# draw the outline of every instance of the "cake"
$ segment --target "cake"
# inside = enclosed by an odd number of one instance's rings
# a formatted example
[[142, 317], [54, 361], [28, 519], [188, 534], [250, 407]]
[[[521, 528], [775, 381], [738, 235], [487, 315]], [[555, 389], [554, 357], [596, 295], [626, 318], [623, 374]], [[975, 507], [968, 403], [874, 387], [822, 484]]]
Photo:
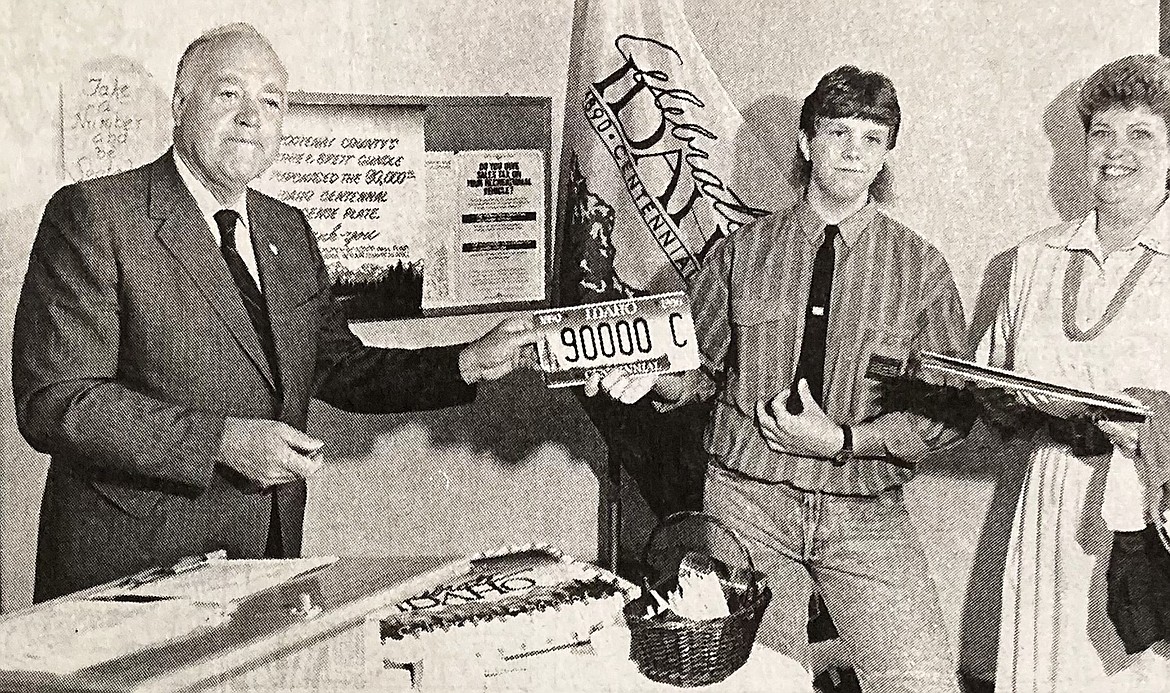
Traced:
[[530, 655], [589, 643], [596, 632], [611, 626], [624, 628], [623, 606], [634, 596], [634, 586], [602, 568], [569, 557], [548, 546], [507, 547], [472, 557], [464, 574], [439, 580], [436, 584], [375, 614], [384, 668], [408, 669], [417, 685], [419, 670], [427, 668], [426, 662], [489, 674], [513, 665], [508, 663]]

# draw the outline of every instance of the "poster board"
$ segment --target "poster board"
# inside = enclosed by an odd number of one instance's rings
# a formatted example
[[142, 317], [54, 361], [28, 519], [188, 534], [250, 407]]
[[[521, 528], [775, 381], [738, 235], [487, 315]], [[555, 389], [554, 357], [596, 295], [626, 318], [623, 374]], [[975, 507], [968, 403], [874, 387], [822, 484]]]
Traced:
[[301, 209], [315, 232], [333, 282], [334, 293], [352, 321], [371, 321], [547, 307], [553, 294], [554, 243], [550, 207], [551, 98], [543, 97], [413, 97], [291, 92], [279, 160], [256, 184], [256, 188]]
[[547, 175], [540, 150], [512, 149], [428, 153], [426, 164], [427, 205], [425, 250], [426, 267], [422, 291], [423, 313], [456, 310], [478, 305], [513, 303], [536, 305], [546, 298], [547, 279], [545, 272], [547, 226], [543, 193]]

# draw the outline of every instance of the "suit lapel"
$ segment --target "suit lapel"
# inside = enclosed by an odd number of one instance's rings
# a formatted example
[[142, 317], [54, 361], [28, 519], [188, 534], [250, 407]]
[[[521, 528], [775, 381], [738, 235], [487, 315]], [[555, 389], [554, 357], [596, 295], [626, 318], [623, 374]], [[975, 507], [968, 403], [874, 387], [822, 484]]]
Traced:
[[[307, 271], [303, 266], [289, 267], [288, 257], [291, 246], [287, 227], [276, 215], [272, 204], [250, 188], [247, 197], [247, 212], [250, 220], [254, 253], [261, 277], [282, 383], [293, 383], [289, 369], [300, 362], [297, 351], [304, 348], [305, 340], [302, 332], [306, 327], [285, 318], [291, 313], [299, 296], [289, 290], [298, 283], [287, 273]], [[281, 256], [280, 248], [286, 248], [285, 256]]]
[[291, 383], [289, 368], [297, 362], [296, 351], [304, 342], [303, 335], [298, 334], [298, 329], [304, 329], [304, 325], [297, 325], [281, 318], [288, 315], [296, 296], [290, 295], [288, 288], [297, 285], [285, 273], [285, 263], [280, 255], [280, 247], [289, 248], [288, 241], [282, 234], [285, 228], [276, 218], [272, 208], [254, 190], [248, 190], [248, 219], [252, 227], [252, 245], [256, 255], [256, 267], [260, 267], [260, 280], [263, 285], [264, 302], [268, 303], [268, 320], [273, 328], [273, 341], [276, 346], [276, 356], [277, 368], [281, 370], [281, 383]]
[[238, 290], [195, 202], [179, 175], [172, 158], [173, 154], [169, 151], [152, 165], [149, 209], [150, 217], [162, 221], [156, 233], [159, 241], [184, 268], [238, 344], [275, 392], [276, 386], [255, 330], [244, 307]]

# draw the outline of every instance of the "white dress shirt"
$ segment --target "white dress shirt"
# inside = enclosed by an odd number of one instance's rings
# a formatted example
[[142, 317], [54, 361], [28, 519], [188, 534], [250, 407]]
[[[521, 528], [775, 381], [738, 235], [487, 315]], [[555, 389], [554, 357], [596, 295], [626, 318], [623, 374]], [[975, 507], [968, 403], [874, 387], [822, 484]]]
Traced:
[[198, 207], [206, 222], [216, 246], [220, 246], [221, 237], [218, 226], [214, 218], [215, 213], [224, 209], [231, 209], [239, 215], [235, 235], [236, 249], [260, 290], [263, 291], [250, 231], [250, 223], [247, 212], [246, 192], [229, 205], [221, 204], [193, 173], [175, 150], [173, 155], [180, 176], [195, 200]]

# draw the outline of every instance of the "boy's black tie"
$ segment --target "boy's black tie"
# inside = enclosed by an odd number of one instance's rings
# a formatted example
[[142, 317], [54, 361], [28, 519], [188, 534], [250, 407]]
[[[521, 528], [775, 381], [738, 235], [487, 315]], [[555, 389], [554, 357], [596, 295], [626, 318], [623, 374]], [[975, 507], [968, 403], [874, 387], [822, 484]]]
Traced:
[[837, 225], [828, 225], [825, 229], [824, 239], [815, 256], [805, 317], [805, 325], [797, 368], [786, 407], [789, 412], [795, 415], [804, 411], [797, 390], [797, 383], [802, 378], [807, 380], [810, 392], [817, 404], [823, 406], [823, 392], [826, 343], [835, 261], [835, 240], [840, 231]]

